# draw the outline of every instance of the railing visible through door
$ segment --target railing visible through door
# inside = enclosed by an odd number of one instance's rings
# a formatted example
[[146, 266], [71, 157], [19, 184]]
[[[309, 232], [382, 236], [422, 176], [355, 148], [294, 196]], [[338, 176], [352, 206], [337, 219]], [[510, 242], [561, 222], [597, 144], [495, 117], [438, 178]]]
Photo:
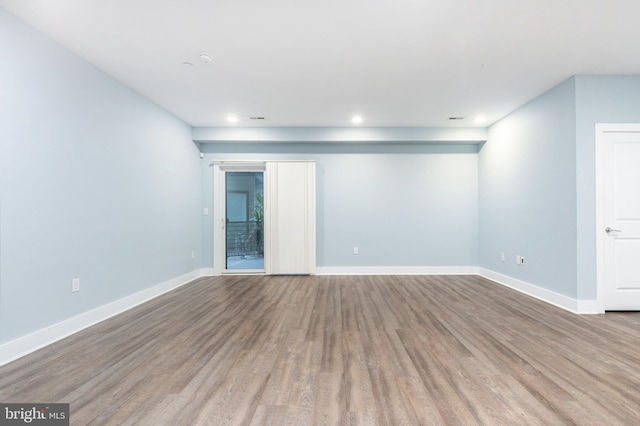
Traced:
[[243, 222], [227, 222], [227, 256], [238, 256], [242, 258], [246, 256], [262, 256], [264, 251], [263, 247], [262, 231], [255, 221], [247, 221]]

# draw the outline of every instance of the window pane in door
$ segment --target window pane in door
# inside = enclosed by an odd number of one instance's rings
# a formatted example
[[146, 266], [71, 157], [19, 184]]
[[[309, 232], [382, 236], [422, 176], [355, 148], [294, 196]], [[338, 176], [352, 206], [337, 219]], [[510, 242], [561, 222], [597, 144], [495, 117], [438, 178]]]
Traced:
[[225, 180], [226, 184], [225, 198], [226, 202], [226, 270], [264, 270], [264, 243], [263, 239], [264, 231], [263, 217], [264, 207], [263, 172], [226, 172]]

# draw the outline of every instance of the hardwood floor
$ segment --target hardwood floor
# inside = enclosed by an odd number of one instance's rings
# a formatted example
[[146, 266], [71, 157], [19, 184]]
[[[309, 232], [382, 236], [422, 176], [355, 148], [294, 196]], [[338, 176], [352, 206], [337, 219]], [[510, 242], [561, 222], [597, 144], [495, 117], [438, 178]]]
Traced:
[[229, 276], [201, 279], [0, 368], [0, 402], [70, 402], [71, 424], [191, 425], [210, 424], [318, 424], [339, 425], [520, 424], [640, 425], [640, 313], [625, 313], [585, 316], [571, 314], [476, 276], [342, 276], [292, 277]]

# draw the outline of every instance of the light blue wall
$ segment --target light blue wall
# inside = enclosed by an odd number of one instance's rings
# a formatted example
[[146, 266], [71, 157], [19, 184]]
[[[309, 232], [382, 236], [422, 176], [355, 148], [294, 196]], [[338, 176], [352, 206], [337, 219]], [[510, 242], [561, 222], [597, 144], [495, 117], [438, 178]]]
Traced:
[[[209, 165], [212, 160], [271, 160], [302, 159], [315, 160], [317, 164], [317, 265], [321, 267], [364, 266], [477, 266], [477, 145], [357, 144], [350, 145], [332, 144], [248, 144], [202, 144], [207, 156], [202, 163], [205, 207], [213, 208], [212, 169]], [[208, 216], [203, 233], [205, 240], [203, 254], [212, 267], [212, 216]], [[361, 254], [354, 256], [351, 249], [358, 246]]]
[[[575, 80], [572, 78], [550, 90], [498, 122], [489, 129], [488, 139], [479, 152], [479, 265], [484, 268], [575, 298], [577, 257], [576, 250], [576, 175]], [[517, 266], [515, 260], [517, 254], [525, 257], [525, 266]], [[499, 260], [501, 252], [506, 253], [506, 261]]]
[[[580, 300], [595, 299], [595, 231], [594, 124], [601, 122], [640, 122], [640, 76], [575, 76], [549, 91], [490, 127], [488, 140], [479, 150], [477, 145], [387, 143], [317, 144], [318, 131], [309, 133], [306, 143], [202, 144], [206, 159], [199, 159], [190, 127], [0, 9], [0, 344], [202, 267], [212, 267], [213, 197], [211, 159], [309, 159], [317, 161], [318, 267], [365, 266], [480, 266]], [[81, 292], [71, 293], [71, 278], [81, 278]], [[526, 267], [515, 266], [515, 254], [526, 256]], [[358, 257], [351, 254], [353, 245], [361, 248]], [[202, 206], [210, 209], [210, 216], [201, 216]], [[498, 257], [503, 250], [508, 258], [503, 264]], [[416, 131], [405, 134], [407, 140], [420, 134]], [[290, 135], [306, 133], [297, 128]]]
[[[190, 254], [201, 247], [201, 202], [199, 152], [192, 140], [190, 127], [24, 24], [0, 7], [0, 344], [199, 268], [199, 259], [192, 260]], [[75, 277], [81, 278], [81, 292], [71, 294], [71, 280]]]
[[596, 298], [595, 201], [595, 123], [640, 123], [640, 76], [580, 76], [575, 76], [576, 88], [576, 138], [577, 192], [577, 229], [578, 263], [577, 267], [578, 287], [578, 298], [586, 300]]

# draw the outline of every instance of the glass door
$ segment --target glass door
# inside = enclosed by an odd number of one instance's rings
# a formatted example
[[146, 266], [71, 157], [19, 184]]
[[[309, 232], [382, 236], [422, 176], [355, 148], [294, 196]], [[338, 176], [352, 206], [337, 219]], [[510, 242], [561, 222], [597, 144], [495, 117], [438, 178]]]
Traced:
[[235, 272], [243, 271], [254, 272], [264, 272], [264, 171], [225, 171], [225, 216], [226, 220], [225, 247], [225, 270]]

